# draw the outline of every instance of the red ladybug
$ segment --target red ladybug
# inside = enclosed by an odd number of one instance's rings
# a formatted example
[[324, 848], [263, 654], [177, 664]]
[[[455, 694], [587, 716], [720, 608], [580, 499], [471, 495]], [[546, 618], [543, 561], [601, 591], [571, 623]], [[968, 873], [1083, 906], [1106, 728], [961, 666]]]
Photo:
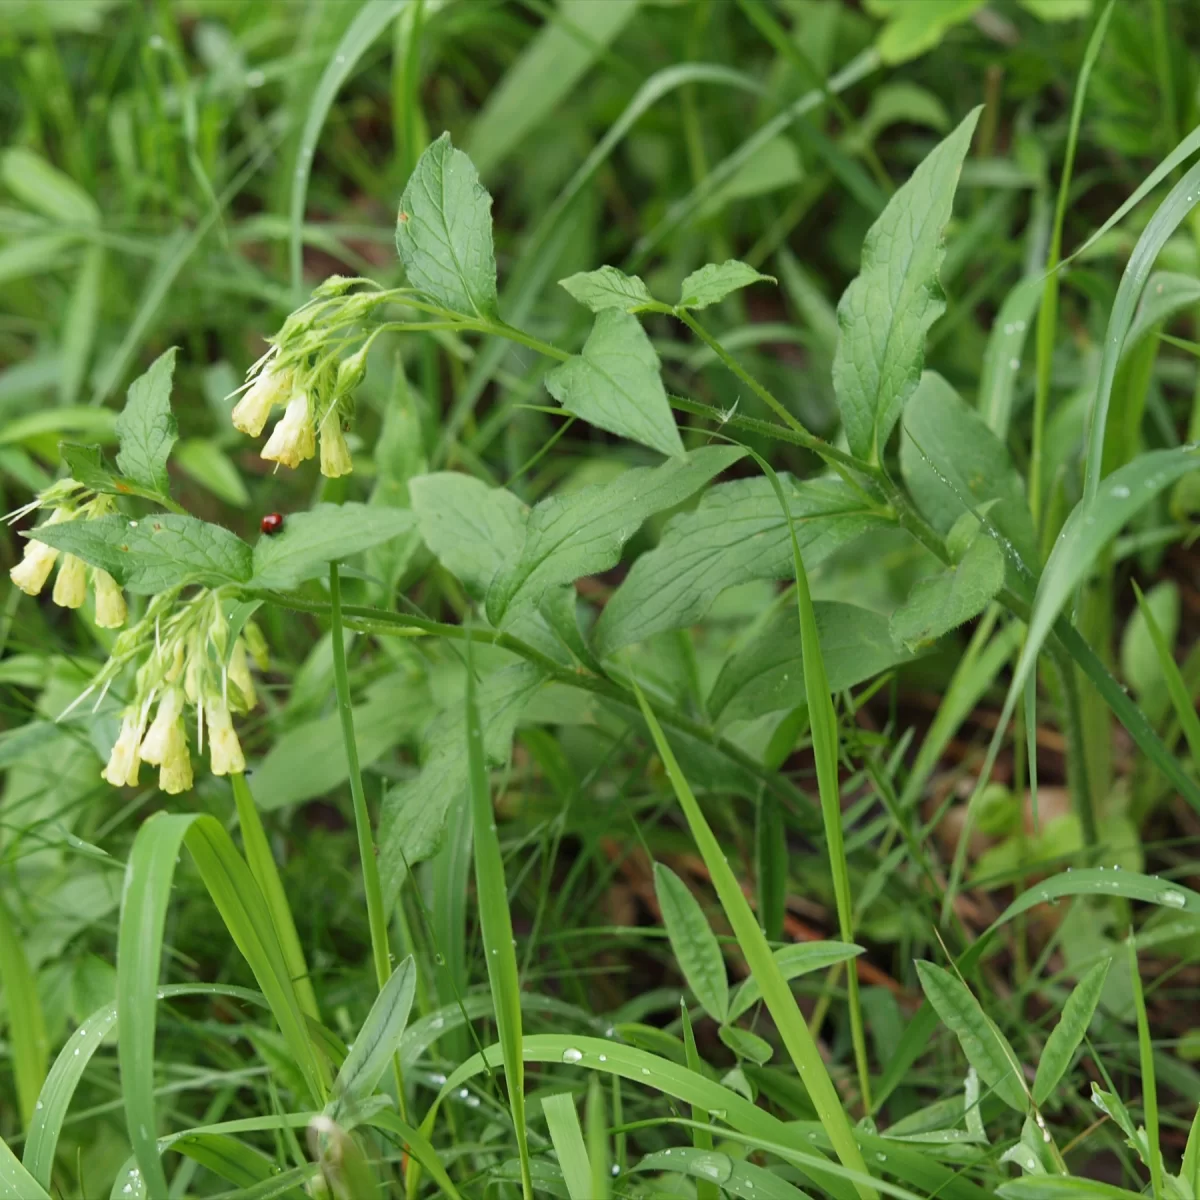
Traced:
[[261, 523], [261, 530], [264, 535], [275, 535], [281, 532], [284, 526], [284, 518], [282, 514], [276, 513], [272, 513], [263, 516]]

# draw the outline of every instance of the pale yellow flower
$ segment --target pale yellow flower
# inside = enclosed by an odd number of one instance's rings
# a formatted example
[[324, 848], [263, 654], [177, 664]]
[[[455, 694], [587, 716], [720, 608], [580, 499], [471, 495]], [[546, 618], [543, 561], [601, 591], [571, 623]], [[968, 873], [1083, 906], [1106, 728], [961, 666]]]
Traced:
[[86, 599], [86, 567], [83, 561], [75, 555], [66, 553], [58, 571], [52, 595], [53, 602], [61, 607], [72, 609], [79, 609]]
[[127, 619], [127, 607], [122, 590], [113, 577], [107, 572], [99, 568], [94, 568], [92, 577], [95, 597], [95, 622], [100, 628], [113, 629], [122, 627]]
[[316, 450], [309, 397], [304, 392], [296, 392], [288, 402], [284, 415], [275, 426], [261, 453], [261, 458], [294, 468], [302, 461], [313, 456]]

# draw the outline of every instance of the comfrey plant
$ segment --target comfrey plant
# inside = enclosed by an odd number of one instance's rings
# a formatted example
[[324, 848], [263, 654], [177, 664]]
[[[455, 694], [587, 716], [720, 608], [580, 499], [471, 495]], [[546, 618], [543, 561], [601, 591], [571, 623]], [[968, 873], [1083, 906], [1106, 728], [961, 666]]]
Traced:
[[[923, 1195], [1063, 1196], [1040, 1177], [1068, 1173], [1043, 1108], [1066, 1074], [1095, 1014], [1108, 965], [1080, 979], [1034, 1078], [968, 987], [990, 938], [964, 939], [954, 919], [971, 825], [1018, 701], [1032, 727], [1037, 665], [1046, 666], [1069, 747], [1070, 787], [1087, 869], [1052, 876], [1018, 897], [996, 926], [1064, 896], [1130, 900], [1200, 914], [1200, 895], [1141, 875], [1092, 868], [1107, 804], [1082, 769], [1081, 679], [1188, 804], [1200, 812], [1200, 791], [1065, 613], [1116, 532], [1200, 463], [1195, 446], [1150, 449], [1105, 435], [1113, 383], [1155, 247], [1134, 252], [1108, 332], [1075, 505], [1042, 506], [1007, 449], [1012, 374], [997, 376], [978, 409], [924, 365], [925, 336], [946, 305], [938, 275], [958, 177], [979, 114], [974, 113], [938, 145], [888, 203], [865, 238], [861, 272], [839, 303], [832, 379], [845, 441], [821, 439], [738, 361], [698, 314], [769, 278], [735, 259], [693, 271], [670, 302], [611, 265], [562, 280], [565, 291], [592, 314], [590, 333], [574, 353], [501, 318], [489, 199], [468, 159], [443, 136], [422, 155], [401, 200], [395, 239], [408, 283], [387, 290], [366, 279], [331, 279], [283, 323], [231, 407], [233, 424], [255, 438], [282, 409], [261, 454], [292, 469], [318, 455], [325, 476], [346, 476], [353, 466], [345, 435], [371, 343], [390, 332], [505, 338], [546, 358], [545, 388], [565, 413], [658, 455], [610, 480], [532, 504], [460, 472], [410, 473], [403, 503], [322, 505], [271, 524], [255, 545], [181, 511], [169, 493], [171, 351], [130, 388], [114, 471], [94, 447], [63, 447], [71, 478], [35, 502], [49, 510], [14, 578], [35, 593], [63, 553], [63, 602], [81, 600], [79, 561], [102, 588], [148, 598], [93, 685], [99, 692], [134, 674], [105, 778], [117, 785], [136, 783], [141, 760], [158, 765], [163, 791], [185, 790], [206, 744], [213, 774], [231, 776], [247, 853], [244, 862], [213, 819], [177, 815], [144, 823], [131, 854], [122, 922], [122, 1072], [135, 1174], [155, 1196], [168, 1194], [156, 1134], [153, 1027], [159, 959], [133, 967], [162, 933], [166, 878], [155, 866], [187, 844], [258, 980], [297, 1069], [279, 1084], [310, 1123], [312, 1156], [287, 1182], [323, 1177], [336, 1195], [365, 1195], [373, 1168], [350, 1132], [359, 1125], [406, 1147], [409, 1195], [431, 1180], [444, 1195], [460, 1195], [433, 1143], [442, 1106], [470, 1097], [469, 1080], [503, 1067], [517, 1160], [503, 1164], [481, 1148], [479, 1178], [512, 1180], [530, 1198], [534, 1171], [525, 1101], [525, 1064], [641, 1086], [698, 1115], [692, 1174], [705, 1185], [734, 1178], [734, 1157], [713, 1152], [715, 1128], [832, 1196]], [[721, 948], [686, 885], [660, 868], [655, 887], [667, 932], [690, 988], [739, 1063], [718, 1082], [700, 1065], [690, 1027], [677, 1062], [614, 1037], [523, 1036], [522, 989], [487, 768], [507, 762], [515, 724], [545, 684], [595, 705], [637, 739], [649, 734], [752, 979], [731, 994]], [[252, 799], [232, 718], [256, 702], [248, 664], [266, 653], [250, 616], [264, 603], [326, 615], [380, 1000], [349, 1054], [325, 1027]], [[884, 1063], [871, 1061], [856, 970], [846, 972], [846, 1022], [853, 1061], [838, 1085], [788, 984], [805, 967], [772, 952], [784, 925], [787, 870], [771, 869], [784, 811], [826, 855], [840, 942], [825, 944], [823, 965], [850, 963], [859, 952], [851, 861], [883, 878], [891, 869], [844, 839], [839, 763], [856, 757], [925, 873], [916, 886], [937, 888], [957, 970], [919, 964], [927, 1000]], [[840, 721], [838, 698], [981, 616], [968, 666], [988, 650], [994, 679], [1018, 646], [1006, 702], [947, 872], [927, 864], [913, 814], [944, 743], [918, 758], [903, 796], [894, 796], [876, 750]], [[413, 868], [447, 838], [454, 863], [472, 860], [498, 1042], [444, 1078], [418, 1129], [410, 1124], [411, 1068], [437, 1034], [403, 1040], [414, 967], [393, 971], [386, 913]], [[464, 644], [465, 696], [430, 722], [420, 768], [384, 796], [377, 856], [360, 772], [343, 634], [348, 624], [375, 636], [438, 637]], [[725, 589], [757, 580], [787, 581], [792, 588], [727, 656], [698, 704], [677, 703], [640, 677], [630, 649], [695, 626]], [[420, 538], [470, 601], [470, 621], [451, 625], [382, 605], [342, 609], [338, 561], [402, 536]], [[810, 595], [809, 573], [864, 536], [888, 530], [926, 552], [927, 574], [890, 614]], [[667, 392], [644, 321], [680, 322], [731, 373], [759, 412], [723, 411]], [[970, 1065], [963, 1097], [883, 1134], [873, 1119], [925, 1050], [941, 1017]], [[755, 912], [688, 779], [756, 806], [764, 845]], [[760, 1002], [803, 1087], [806, 1121], [786, 1124], [760, 1104], [751, 1076], [776, 1048], [737, 1022]], [[547, 1138], [572, 1197], [589, 1194], [589, 1155], [604, 1139], [603, 1115], [587, 1153], [572, 1100], [545, 1096]], [[1196, 1200], [1200, 1135], [1194, 1131], [1181, 1174], [1165, 1171], [1151, 1099], [1143, 1133], [1108, 1091], [1105, 1112], [1120, 1113], [1162, 1196]], [[597, 615], [577, 604], [575, 581], [613, 569], [646, 520], [679, 509]], [[753, 447], [768, 440], [814, 453], [825, 473], [803, 480], [775, 471]], [[1184, 218], [1200, 183], [1193, 167], [1142, 237], [1165, 238]], [[778, 768], [803, 735], [816, 763], [817, 806]], [[736, 1176], [739, 1194], [797, 1194], [782, 1176]], [[995, 363], [1018, 362], [1026, 321], [999, 329]], [[1141, 991], [1135, 1020], [1149, 1080], [1154, 1075]], [[998, 1157], [981, 1115], [983, 1098], [1009, 1144]], [[765, 721], [767, 746], [738, 735], [739, 721]], [[438, 1031], [467, 1010], [459, 1003], [428, 1017]], [[758, 468], [750, 477], [713, 482], [737, 463]], [[477, 666], [480, 643], [508, 657]], [[455, 875], [446, 903], [461, 903], [464, 876]], [[997, 1159], [1025, 1174], [1016, 1181], [997, 1175]], [[301, 586], [327, 574], [328, 593]]]

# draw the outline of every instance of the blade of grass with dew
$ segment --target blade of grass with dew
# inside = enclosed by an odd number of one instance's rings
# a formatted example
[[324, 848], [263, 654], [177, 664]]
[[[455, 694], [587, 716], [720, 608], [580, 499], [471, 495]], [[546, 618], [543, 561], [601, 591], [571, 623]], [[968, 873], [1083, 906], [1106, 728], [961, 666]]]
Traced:
[[1148, 1149], [1153, 1195], [1158, 1200], [1163, 1197], [1163, 1173], [1162, 1151], [1159, 1138], [1159, 1119], [1154, 1054], [1136, 950], [1131, 931], [1126, 941], [1136, 1018], [1146, 1139]]
[[1132, 581], [1137, 603], [1144, 619], [1163, 674], [1164, 682], [1189, 748], [1194, 763], [1200, 769], [1200, 721], [1187, 684], [1171, 652], [1161, 628], [1136, 581]]
[[[698, 1073], [702, 1072], [702, 1061], [698, 1051], [686, 1001], [681, 1003], [681, 1020], [685, 1053], [685, 1061], [688, 1068]], [[692, 1128], [692, 1145], [696, 1150], [710, 1151], [714, 1148], [712, 1130], [707, 1122], [708, 1114], [704, 1111], [692, 1106], [692, 1118], [695, 1123]], [[696, 1200], [719, 1200], [719, 1190], [715, 1183], [707, 1180], [699, 1180], [696, 1185]]]
[[585, 1115], [586, 1140], [591, 1168], [591, 1195], [594, 1200], [608, 1200], [610, 1192], [610, 1154], [607, 1117], [603, 1088], [600, 1078], [596, 1073], [589, 1078]]
[[467, 641], [466, 727], [477, 902], [484, 951], [499, 1037], [504, 1051], [504, 1067], [509, 1093], [509, 1103], [521, 1165], [524, 1200], [531, 1200], [532, 1193], [525, 1111], [520, 979], [503, 862], [484, 751], [483, 730], [477, 703], [472, 642]]
[[560, 1093], [543, 1098], [542, 1106], [552, 1144], [571, 1200], [592, 1200], [592, 1171], [573, 1095], [569, 1093]]
[[49, 1194], [22, 1165], [4, 1139], [0, 1137], [0, 1200], [52, 1200]]
[[1059, 185], [1037, 324], [1035, 391], [1029, 476], [1029, 496], [1035, 527], [1040, 526], [1042, 461], [1045, 424], [1048, 411], [1054, 341], [1057, 327], [1057, 307], [1060, 278], [1058, 270], [1067, 205], [1079, 131], [1088, 83], [1110, 20], [1115, 0], [1109, 0], [1096, 23], [1086, 48], [1074, 93], [1062, 174]]
[[309, 106], [298, 147], [289, 203], [289, 261], [291, 286], [298, 297], [302, 288], [301, 230], [313, 156], [320, 133], [337, 93], [374, 41], [410, 0], [369, 0], [354, 17], [338, 44], [318, 83]]
[[231, 784], [239, 819], [245, 858], [267, 904], [302, 1010], [307, 1015], [319, 1021], [320, 1015], [307, 964], [288, 901], [253, 795], [244, 775], [239, 772], [231, 776]]
[[42, 1006], [35, 978], [30, 968], [21, 939], [17, 936], [7, 906], [0, 900], [0, 976], [8, 1021], [9, 1044], [22, 1126], [27, 1132], [35, 1115], [35, 1105], [46, 1078], [50, 1049]]
[[[639, 685], [631, 675], [633, 689], [644, 718], [684, 813], [692, 836], [704, 860], [733, 933], [755, 978], [759, 979], [762, 995], [840, 1161], [850, 1170], [870, 1176], [849, 1121], [813, 1037], [771, 952], [770, 947], [712, 830], [708, 824]], [[858, 1186], [862, 1200], [872, 1200], [877, 1194], [872, 1187]]]

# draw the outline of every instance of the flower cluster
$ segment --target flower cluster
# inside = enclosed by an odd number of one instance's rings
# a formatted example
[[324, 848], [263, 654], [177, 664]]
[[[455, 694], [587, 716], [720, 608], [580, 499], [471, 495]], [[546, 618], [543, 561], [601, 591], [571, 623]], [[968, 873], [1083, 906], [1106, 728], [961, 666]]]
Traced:
[[[109, 573], [97, 567], [90, 567], [76, 555], [63, 553], [52, 593], [53, 602], [63, 608], [79, 609], [85, 602], [89, 578], [95, 597], [95, 622], [101, 628], [116, 629], [124, 625], [127, 617], [127, 606], [121, 588]], [[67, 521], [100, 517], [115, 511], [115, 503], [110, 496], [92, 492], [73, 479], [63, 479], [42, 492], [30, 503], [7, 515], [5, 519], [10, 525], [29, 513], [39, 509], [50, 508], [51, 514], [46, 524], [57, 524]], [[28, 539], [22, 560], [10, 570], [10, 577], [15, 586], [30, 596], [37, 596], [43, 590], [60, 555], [59, 550], [35, 539]]]
[[232, 425], [252, 438], [260, 436], [276, 408], [284, 408], [260, 453], [264, 459], [292, 468], [319, 452], [320, 471], [332, 479], [352, 472], [353, 466], [345, 435], [353, 413], [353, 392], [365, 375], [365, 361], [371, 338], [350, 355], [339, 358], [339, 350], [355, 336], [345, 332], [367, 313], [375, 296], [343, 294], [352, 281], [335, 277], [318, 289], [308, 304], [290, 315], [271, 341], [271, 349], [251, 367], [231, 413]]
[[159, 787], [169, 795], [191, 789], [194, 779], [187, 729], [194, 724], [196, 753], [202, 753], [207, 735], [211, 769], [216, 776], [242, 772], [246, 762], [230, 714], [248, 712], [258, 703], [249, 667], [251, 657], [263, 668], [266, 662], [265, 644], [256, 626], [248, 620], [238, 632], [231, 630], [224, 606], [228, 598], [221, 590], [204, 590], [181, 602], [177, 589], [155, 596], [141, 622], [118, 638], [108, 664], [87, 691], [106, 690], [125, 667], [149, 653], [137, 671], [133, 700], [123, 709], [120, 731], [102, 775], [114, 787], [138, 785], [141, 762], [159, 767]]

